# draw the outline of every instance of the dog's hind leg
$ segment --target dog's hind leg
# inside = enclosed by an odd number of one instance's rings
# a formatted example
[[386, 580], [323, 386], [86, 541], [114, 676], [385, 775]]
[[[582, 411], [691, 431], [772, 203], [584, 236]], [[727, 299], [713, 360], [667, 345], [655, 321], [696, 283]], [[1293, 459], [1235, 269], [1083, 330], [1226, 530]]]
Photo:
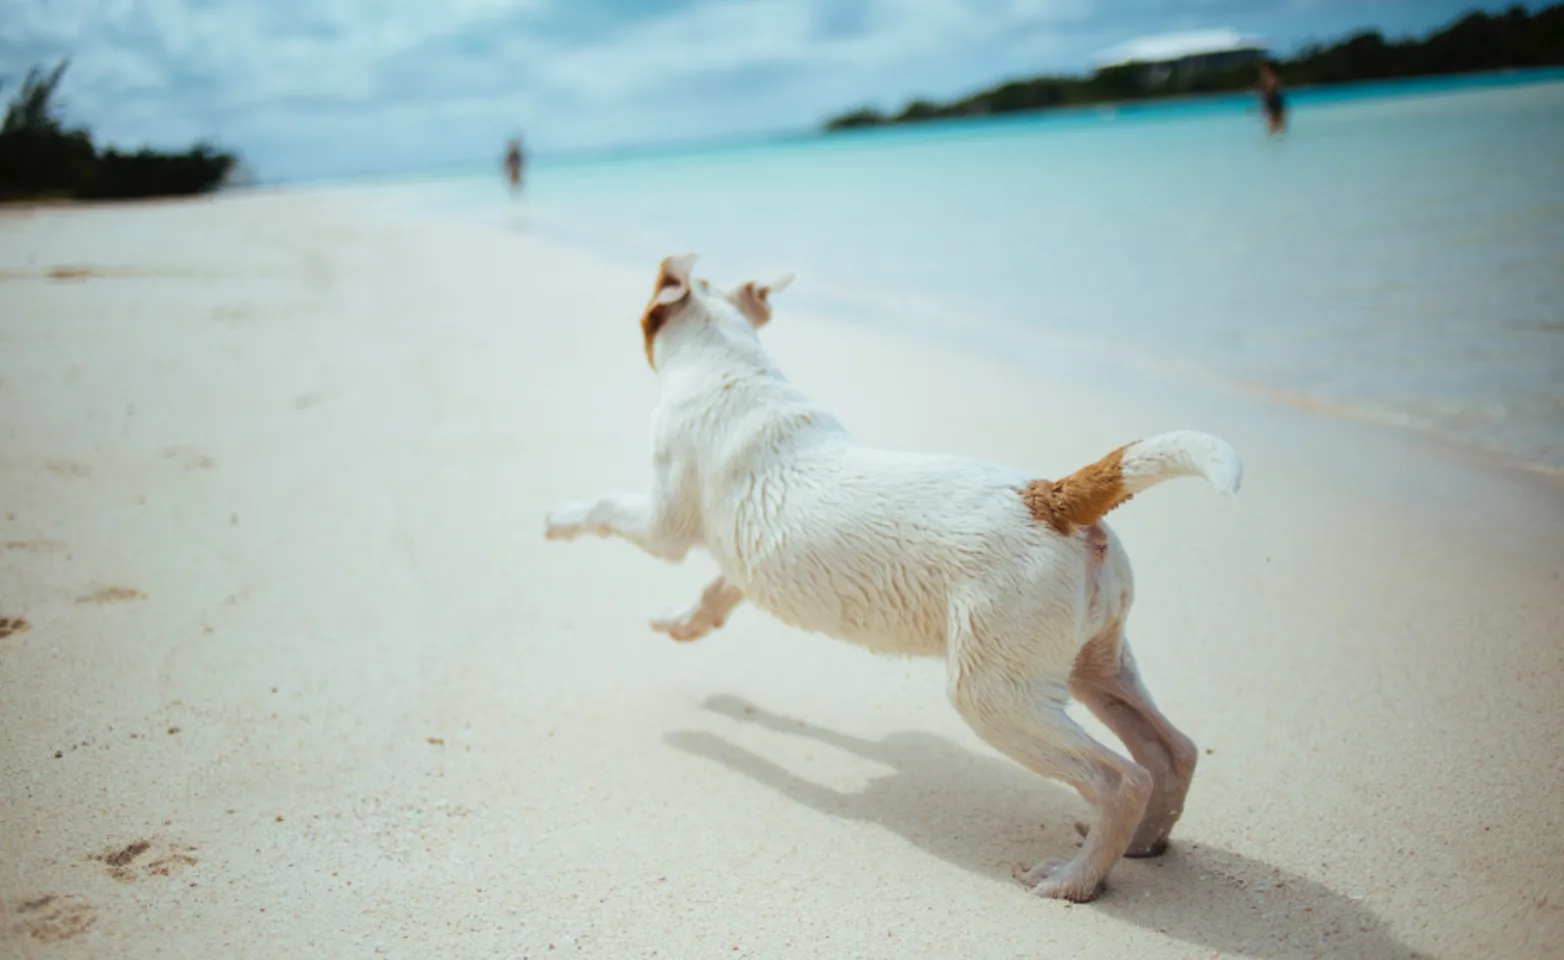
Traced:
[[1157, 856], [1166, 849], [1169, 832], [1180, 817], [1198, 759], [1197, 746], [1161, 713], [1142, 683], [1131, 652], [1117, 627], [1085, 644], [1078, 653], [1070, 680], [1070, 691], [1122, 740], [1137, 763], [1150, 772], [1153, 788], [1143, 816], [1125, 854], [1130, 857]]
[[952, 659], [951, 696], [963, 718], [987, 743], [1038, 774], [1069, 783], [1095, 808], [1098, 818], [1073, 860], [1047, 860], [1016, 876], [1038, 895], [1082, 902], [1094, 899], [1114, 864], [1122, 857], [1142, 816], [1153, 785], [1148, 771], [1094, 740], [1064, 713], [1067, 696], [1062, 684], [1013, 674], [1016, 662], [976, 663], [956, 652]]
[[697, 640], [713, 629], [720, 628], [728, 616], [745, 598], [742, 590], [720, 575], [705, 587], [699, 599], [688, 608], [670, 613], [651, 622], [652, 628], [682, 642]]

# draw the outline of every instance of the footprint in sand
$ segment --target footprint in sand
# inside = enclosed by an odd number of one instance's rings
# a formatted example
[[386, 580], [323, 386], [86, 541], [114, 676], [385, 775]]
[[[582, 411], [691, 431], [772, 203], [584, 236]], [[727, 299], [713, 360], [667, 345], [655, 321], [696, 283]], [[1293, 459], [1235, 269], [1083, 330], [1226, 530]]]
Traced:
[[198, 849], [194, 846], [180, 844], [158, 839], [141, 839], [121, 848], [112, 848], [90, 855], [89, 859], [102, 863], [108, 875], [119, 882], [130, 882], [152, 876], [168, 877], [196, 864], [197, 860], [192, 854]]
[[9, 551], [19, 551], [31, 553], [55, 553], [64, 550], [66, 546], [65, 542], [53, 540], [42, 539], [38, 540], [11, 540], [0, 543], [0, 548]]
[[30, 629], [30, 624], [26, 619], [19, 617], [0, 617], [0, 639], [23, 633]]
[[251, 314], [250, 310], [242, 306], [232, 306], [217, 309], [211, 315], [212, 321], [232, 327], [236, 327], [250, 318]]
[[163, 451], [164, 457], [168, 459], [181, 459], [184, 470], [192, 470], [209, 469], [216, 466], [216, 461], [211, 457], [203, 454], [195, 448], [182, 446], [166, 447]]
[[115, 603], [122, 603], [146, 599], [146, 595], [142, 592], [132, 588], [116, 586], [106, 586], [77, 598], [75, 603], [84, 604], [105, 605]]
[[97, 910], [78, 896], [47, 894], [42, 896], [15, 904], [14, 914], [17, 919], [12, 928], [15, 934], [46, 942], [65, 940], [81, 934], [91, 926], [97, 917]]
[[91, 279], [169, 276], [180, 276], [180, 271], [164, 271], [145, 268], [99, 265], [100, 266], [67, 264], [49, 268], [44, 275], [49, 279], [58, 282], [78, 282]]

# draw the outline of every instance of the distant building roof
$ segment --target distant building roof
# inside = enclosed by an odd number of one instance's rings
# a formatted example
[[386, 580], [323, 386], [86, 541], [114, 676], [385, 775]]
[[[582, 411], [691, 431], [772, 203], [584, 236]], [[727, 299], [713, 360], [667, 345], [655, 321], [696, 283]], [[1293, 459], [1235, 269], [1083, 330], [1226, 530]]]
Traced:
[[1260, 37], [1241, 34], [1229, 28], [1221, 28], [1147, 36], [1128, 41], [1100, 53], [1095, 60], [1098, 69], [1134, 62], [1153, 63], [1171, 61], [1193, 56], [1266, 49], [1266, 41]]

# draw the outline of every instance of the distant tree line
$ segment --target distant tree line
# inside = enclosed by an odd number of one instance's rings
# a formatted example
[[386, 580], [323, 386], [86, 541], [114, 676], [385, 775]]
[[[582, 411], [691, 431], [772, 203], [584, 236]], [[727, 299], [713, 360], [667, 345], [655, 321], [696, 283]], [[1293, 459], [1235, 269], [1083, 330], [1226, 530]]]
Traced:
[[[1379, 31], [1365, 31], [1329, 46], [1307, 46], [1292, 58], [1275, 62], [1285, 84], [1302, 86], [1507, 69], [1564, 65], [1564, 2], [1531, 14], [1518, 5], [1497, 16], [1474, 11], [1420, 40], [1387, 41]], [[831, 118], [825, 126], [829, 130], [957, 117], [1226, 92], [1253, 88], [1259, 79], [1257, 59], [1214, 69], [1179, 71], [1161, 77], [1139, 62], [1103, 68], [1086, 77], [1046, 76], [1010, 82], [946, 104], [915, 100], [893, 115], [868, 106]]]
[[217, 188], [236, 167], [237, 157], [202, 143], [185, 152], [169, 153], [145, 149], [126, 153], [112, 148], [98, 149], [87, 131], [65, 127], [55, 94], [69, 61], [62, 61], [50, 71], [32, 67], [7, 108], [0, 129], [0, 200], [59, 198], [92, 199], [119, 199], [200, 194]]

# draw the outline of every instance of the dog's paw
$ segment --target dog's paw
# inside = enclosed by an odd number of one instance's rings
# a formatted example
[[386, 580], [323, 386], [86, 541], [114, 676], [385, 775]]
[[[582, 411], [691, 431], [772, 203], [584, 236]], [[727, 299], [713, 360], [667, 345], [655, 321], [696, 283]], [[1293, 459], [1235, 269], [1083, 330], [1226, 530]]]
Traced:
[[665, 634], [678, 642], [691, 642], [702, 638], [721, 623], [709, 623], [690, 616], [684, 611], [651, 620], [650, 625], [654, 631]]
[[572, 502], [560, 505], [549, 511], [546, 517], [545, 528], [546, 539], [556, 541], [572, 541], [586, 532], [584, 523], [592, 505], [584, 502]]
[[1059, 873], [1068, 865], [1070, 861], [1061, 859], [1048, 859], [1037, 863], [1029, 869], [1023, 869], [1019, 864], [1012, 868], [1012, 874], [1016, 881], [1029, 888], [1034, 888], [1041, 882]]
[[1037, 896], [1082, 903], [1092, 901], [1101, 890], [1101, 883], [1085, 883], [1071, 867], [1073, 861], [1050, 859], [1038, 863], [1028, 870], [1022, 871], [1017, 867], [1013, 872], [1015, 879]]

